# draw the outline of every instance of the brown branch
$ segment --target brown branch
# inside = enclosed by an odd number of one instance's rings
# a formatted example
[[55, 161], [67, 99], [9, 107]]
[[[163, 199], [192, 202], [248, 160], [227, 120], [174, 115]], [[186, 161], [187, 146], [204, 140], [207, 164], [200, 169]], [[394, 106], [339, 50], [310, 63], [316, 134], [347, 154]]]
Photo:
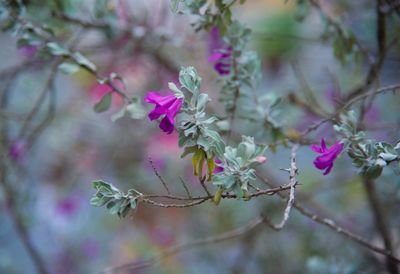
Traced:
[[264, 222], [268, 224], [271, 228], [277, 231], [281, 230], [284, 226], [289, 218], [289, 215], [295, 200], [295, 188], [297, 184], [296, 176], [298, 172], [298, 170], [296, 164], [296, 153], [298, 146], [294, 145], [292, 149], [290, 160], [289, 176], [290, 184], [289, 182], [290, 190], [289, 195], [287, 201], [287, 205], [284, 211], [284, 213], [282, 219], [280, 223], [276, 225], [266, 216], [264, 216], [265, 218]]
[[45, 84], [45, 85], [33, 105], [33, 107], [29, 113], [28, 114], [21, 128], [19, 135], [21, 137], [25, 135], [29, 127], [32, 120], [38, 112], [46, 97], [46, 96], [50, 89], [51, 84], [52, 85], [57, 72], [57, 67], [60, 63], [60, 61], [57, 61], [51, 66], [49, 75]]
[[[314, 221], [319, 224], [320, 224], [329, 228], [333, 231], [344, 236], [352, 241], [357, 243], [371, 251], [384, 255], [388, 257], [394, 261], [399, 264], [400, 263], [400, 259], [394, 254], [390, 251], [384, 248], [379, 247], [370, 243], [370, 241], [336, 224], [336, 222], [330, 219], [322, 217], [309, 210], [304, 207], [299, 203], [295, 202], [293, 206], [299, 213], [308, 218]], [[283, 194], [278, 191], [278, 195], [283, 199], [288, 198]], [[270, 182], [266, 181], [264, 182], [273, 187], [273, 186]], [[263, 176], [256, 175], [263, 181]]]
[[344, 100], [345, 102], [354, 98], [361, 94], [365, 93], [378, 78], [385, 59], [388, 48], [386, 44], [387, 35], [386, 34], [386, 22], [385, 13], [382, 12], [380, 8], [383, 2], [382, 0], [376, 0], [376, 23], [377, 27], [376, 34], [376, 38], [378, 49], [378, 53], [377, 60], [371, 65], [363, 85], [357, 88], [349, 93]]
[[195, 206], [203, 203], [210, 199], [202, 199], [196, 200], [192, 202], [180, 204], [166, 204], [154, 201], [150, 199], [144, 198], [142, 198], [142, 201], [150, 204], [156, 206], [166, 208], [185, 208]]
[[[43, 260], [39, 252], [34, 245], [29, 236], [29, 232], [21, 215], [19, 214], [13, 189], [12, 188], [13, 184], [8, 183], [8, 176], [6, 159], [7, 155], [5, 153], [0, 155], [0, 184], [3, 190], [3, 195], [5, 199], [9, 215], [15, 230], [22, 244], [26, 250], [37, 272], [43, 274], [49, 273], [46, 268]], [[11, 86], [13, 81], [24, 68], [19, 69], [15, 69], [8, 76], [7, 80], [3, 83], [1, 92], [0, 93], [0, 109], [6, 109], [9, 103], [9, 98]], [[0, 123], [0, 144], [2, 148], [7, 148], [9, 144], [8, 124], [6, 120]]]
[[148, 159], [150, 164], [152, 168], [154, 173], [160, 181], [165, 189], [170, 196], [171, 193], [166, 183], [162, 177], [158, 172], [151, 158], [149, 157]]
[[185, 182], [181, 176], [179, 176], [179, 181], [180, 181], [182, 185], [185, 190], [186, 194], [187, 194], [188, 198], [192, 199], [192, 197], [188, 187]]
[[400, 84], [394, 84], [396, 85], [392, 85], [380, 88], [367, 93], [361, 94], [351, 99], [343, 106], [338, 109], [331, 115], [329, 117], [322, 120], [312, 125], [302, 132], [301, 136], [305, 136], [311, 132], [317, 129], [323, 124], [330, 121], [335, 121], [335, 120], [338, 116], [338, 115], [350, 107], [350, 106], [359, 101], [369, 97], [390, 91], [397, 92], [395, 91], [400, 91]]
[[[389, 228], [384, 213], [384, 211], [381, 205], [378, 194], [375, 187], [374, 181], [364, 178], [364, 186], [367, 196], [369, 204], [371, 208], [373, 214], [376, 227], [381, 235], [386, 249], [391, 253], [394, 254], [394, 250], [392, 244], [393, 243]], [[397, 274], [399, 273], [396, 261], [387, 256], [386, 261], [386, 266], [389, 273], [393, 274]]]

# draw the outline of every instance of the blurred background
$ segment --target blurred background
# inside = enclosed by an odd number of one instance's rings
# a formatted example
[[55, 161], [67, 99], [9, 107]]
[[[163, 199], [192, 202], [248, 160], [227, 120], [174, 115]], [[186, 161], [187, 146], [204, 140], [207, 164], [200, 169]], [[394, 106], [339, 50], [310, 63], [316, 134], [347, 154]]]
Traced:
[[[218, 207], [209, 202], [196, 207], [182, 209], [153, 207], [147, 204], [140, 205], [133, 214], [125, 218], [110, 215], [105, 209], [90, 206], [89, 201], [94, 192], [90, 182], [96, 179], [106, 180], [124, 190], [134, 187], [144, 193], [163, 193], [163, 189], [150, 164], [150, 158], [174, 193], [184, 193], [179, 181], [181, 175], [195, 193], [202, 194], [201, 186], [193, 175], [190, 160], [182, 159], [177, 134], [166, 135], [147, 119], [135, 120], [125, 117], [113, 123], [110, 117], [122, 107], [122, 99], [113, 93], [111, 110], [101, 113], [94, 112], [93, 107], [109, 89], [83, 70], [71, 75], [56, 74], [54, 85], [54, 97], [47, 96], [42, 106], [26, 124], [26, 119], [54, 70], [34, 46], [16, 47], [17, 40], [10, 32], [0, 35], [0, 59], [1, 93], [8, 92], [7, 105], [0, 108], [0, 124], [7, 125], [8, 147], [1, 147], [3, 165], [0, 171], [12, 187], [12, 193], [0, 192], [0, 273], [36, 273], [32, 257], [24, 244], [24, 234], [42, 257], [50, 273], [98, 273], [108, 267], [143, 260], [173, 245], [218, 234], [235, 228], [264, 212], [278, 222], [285, 205], [278, 197], [262, 196], [249, 201], [223, 200]], [[28, 1], [26, 5], [26, 16], [35, 22], [45, 23], [54, 29], [61, 42], [73, 44], [105, 74], [116, 72], [124, 78], [129, 96], [143, 96], [149, 91], [167, 92], [167, 82], [177, 82], [180, 66], [194, 65], [202, 78], [202, 90], [211, 95], [210, 111], [222, 116], [225, 108], [218, 100], [218, 75], [207, 61], [209, 36], [206, 32], [195, 33], [190, 25], [194, 18], [186, 15], [173, 15], [166, 0], [104, 1]], [[282, 110], [274, 117], [289, 129], [303, 130], [321, 118], [296, 104], [296, 99], [308, 101], [304, 90], [311, 90], [324, 111], [333, 111], [337, 96], [363, 81], [366, 71], [366, 60], [359, 65], [350, 60], [344, 65], [335, 58], [330, 37], [322, 37], [325, 25], [318, 12], [311, 8], [307, 11], [295, 5], [294, 1], [272, 0], [251, 0], [233, 9], [234, 16], [253, 29], [251, 48], [257, 51], [262, 61], [263, 81], [257, 92], [259, 96], [271, 94], [282, 98]], [[285, 228], [278, 233], [266, 227], [229, 241], [188, 250], [168, 258], [150, 268], [120, 273], [234, 273], [385, 273], [382, 256], [376, 255], [293, 211]], [[299, 185], [296, 198], [324, 216], [328, 216], [352, 231], [356, 231], [378, 245], [383, 244], [374, 226], [361, 181], [347, 156], [339, 158], [330, 176], [325, 176], [311, 164], [315, 155], [306, 145], [298, 151]], [[352, 31], [372, 55], [376, 55], [375, 26], [375, 0], [348, 1], [322, 1], [325, 9]], [[378, 98], [365, 115], [367, 135], [393, 144], [399, 139], [399, 96], [388, 94]], [[378, 189], [395, 238], [394, 247], [400, 249], [400, 179], [389, 168], [379, 179]], [[261, 173], [278, 184], [288, 183], [288, 175], [278, 169], [288, 167], [290, 150], [280, 147], [275, 154], [267, 150], [267, 162], [260, 169]], [[382, 86], [397, 83], [400, 70], [400, 53], [398, 45], [388, 55], [379, 80]], [[258, 123], [236, 121], [235, 135], [255, 136], [257, 142], [269, 143], [272, 137]], [[320, 137], [335, 140], [332, 125], [328, 124], [313, 134], [317, 141]], [[388, 33], [399, 31], [399, 16], [388, 18]], [[94, 23], [86, 27], [72, 18]], [[17, 218], [28, 230], [20, 229], [15, 223]], [[7, 207], [7, 199], [11, 199], [15, 209]], [[58, 13], [60, 2], [65, 12]]]

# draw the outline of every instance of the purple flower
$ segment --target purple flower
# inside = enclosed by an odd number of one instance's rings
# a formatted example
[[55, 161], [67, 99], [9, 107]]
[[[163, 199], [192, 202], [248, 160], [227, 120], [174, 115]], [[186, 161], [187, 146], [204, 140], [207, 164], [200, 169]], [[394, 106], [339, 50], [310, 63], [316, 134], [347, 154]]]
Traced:
[[215, 162], [216, 165], [213, 172], [215, 174], [220, 173], [224, 171], [224, 168], [221, 166], [219, 165], [222, 164], [222, 161], [218, 159], [216, 159]]
[[211, 63], [214, 63], [214, 69], [221, 75], [226, 75], [230, 73], [231, 65], [232, 48], [224, 42], [221, 38], [219, 34], [218, 28], [214, 26], [210, 31], [209, 42], [210, 54], [207, 60]]
[[315, 167], [321, 170], [325, 170], [326, 171], [322, 174], [324, 175], [328, 175], [331, 170], [333, 166], [333, 164], [338, 155], [343, 151], [344, 145], [341, 143], [336, 143], [329, 148], [326, 147], [325, 141], [322, 137], [321, 142], [321, 146], [319, 147], [316, 145], [311, 145], [311, 150], [318, 153], [322, 154], [323, 155], [317, 157], [314, 161], [313, 164], [314, 162]]
[[23, 140], [19, 139], [12, 143], [9, 149], [9, 155], [13, 160], [18, 161], [22, 160], [26, 152], [26, 142]]
[[144, 99], [147, 103], [155, 104], [155, 108], [147, 115], [151, 121], [158, 119], [161, 115], [165, 115], [161, 122], [159, 127], [168, 134], [172, 134], [174, 127], [175, 117], [179, 111], [183, 103], [183, 98], [178, 98], [174, 95], [161, 96], [158, 92], [149, 92]]

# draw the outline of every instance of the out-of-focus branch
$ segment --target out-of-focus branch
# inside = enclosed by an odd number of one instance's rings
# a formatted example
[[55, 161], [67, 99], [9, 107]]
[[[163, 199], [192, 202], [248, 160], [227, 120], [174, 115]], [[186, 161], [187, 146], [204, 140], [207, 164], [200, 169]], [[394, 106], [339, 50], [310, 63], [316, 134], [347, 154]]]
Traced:
[[376, 0], [376, 23], [377, 27], [376, 34], [376, 38], [378, 49], [378, 55], [376, 61], [371, 65], [363, 85], [349, 93], [344, 100], [345, 102], [354, 98], [361, 94], [365, 93], [378, 78], [385, 59], [388, 48], [386, 44], [387, 43], [386, 26], [386, 18], [385, 13], [382, 12], [380, 8], [383, 3], [383, 0]]
[[[393, 241], [390, 233], [390, 229], [387, 223], [383, 209], [380, 202], [379, 197], [374, 184], [374, 181], [364, 178], [364, 187], [367, 195], [368, 201], [372, 211], [376, 227], [381, 235], [386, 249], [394, 255], [394, 250], [392, 245]], [[398, 267], [396, 261], [391, 258], [387, 255], [386, 262], [386, 266], [388, 271], [392, 274], [399, 274]]]
[[187, 243], [179, 244], [167, 249], [160, 254], [146, 259], [131, 263], [129, 263], [119, 266], [106, 269], [101, 273], [118, 273], [119, 271], [128, 270], [132, 271], [149, 267], [158, 263], [164, 259], [168, 257], [179, 253], [185, 251], [198, 247], [210, 244], [214, 244], [229, 240], [234, 239], [252, 231], [259, 227], [263, 222], [264, 218], [260, 216], [255, 218], [246, 224], [240, 227], [221, 234], [216, 236], [206, 237], [202, 239], [193, 241]]
[[[0, 185], [3, 190], [4, 198], [8, 212], [16, 232], [23, 245], [31, 259], [35, 268], [38, 273], [43, 274], [49, 273], [46, 268], [43, 260], [41, 257], [39, 252], [33, 244], [29, 236], [29, 233], [20, 214], [19, 214], [14, 193], [12, 186], [8, 181], [8, 175], [6, 153], [2, 153], [0, 156]], [[12, 83], [19, 73], [23, 68], [17, 69], [11, 73], [3, 84], [0, 94], [0, 109], [6, 109], [9, 102], [9, 96]], [[5, 149], [9, 146], [8, 123], [5, 118], [0, 125], [0, 145], [1, 149]]]
[[57, 73], [57, 67], [60, 63], [62, 61], [57, 61], [53, 63], [53, 64], [50, 68], [50, 72], [44, 87], [43, 88], [35, 102], [34, 102], [32, 110], [29, 112], [21, 128], [20, 133], [20, 137], [24, 136], [29, 128], [30, 124], [32, 120], [38, 112], [46, 97], [47, 93], [51, 92], [55, 77]]
[[400, 84], [394, 84], [396, 85], [392, 85], [384, 87], [371, 91], [367, 93], [361, 94], [351, 99], [343, 106], [339, 108], [331, 115], [329, 117], [322, 120], [312, 125], [302, 132], [301, 136], [305, 136], [311, 132], [319, 128], [319, 127], [327, 122], [331, 121], [335, 121], [335, 120], [338, 116], [338, 115], [347, 109], [352, 105], [357, 102], [366, 98], [391, 91], [395, 92], [400, 91]]

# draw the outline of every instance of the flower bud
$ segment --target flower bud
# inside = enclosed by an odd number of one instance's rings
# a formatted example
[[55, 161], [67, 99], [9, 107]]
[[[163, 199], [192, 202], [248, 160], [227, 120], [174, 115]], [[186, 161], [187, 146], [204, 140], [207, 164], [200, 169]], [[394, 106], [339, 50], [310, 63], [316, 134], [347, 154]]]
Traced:
[[264, 156], [257, 156], [256, 159], [257, 162], [261, 164], [265, 163], [267, 160], [268, 159]]

